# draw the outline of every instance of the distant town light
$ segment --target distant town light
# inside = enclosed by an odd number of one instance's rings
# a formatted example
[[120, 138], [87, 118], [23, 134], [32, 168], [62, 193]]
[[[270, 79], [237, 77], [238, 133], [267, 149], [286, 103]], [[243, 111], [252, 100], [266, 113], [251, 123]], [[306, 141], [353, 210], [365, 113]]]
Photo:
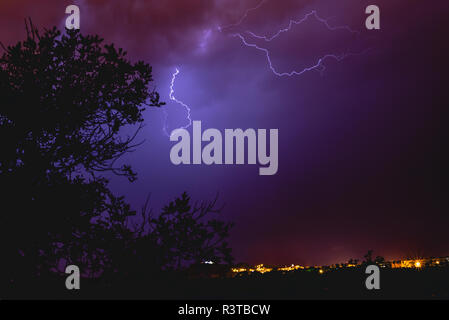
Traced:
[[[330, 269], [343, 268], [348, 268], [361, 266], [359, 264], [349, 263], [339, 264], [330, 266], [330, 268], [326, 266], [317, 266], [311, 267], [292, 264], [293, 265], [287, 265], [280, 267], [273, 266], [269, 267], [264, 266], [264, 264], [259, 264], [252, 267], [234, 267], [230, 269], [234, 273], [258, 273], [262, 274], [274, 271], [279, 271], [283, 273], [295, 271], [300, 270], [304, 270], [317, 272], [317, 270], [319, 274], [324, 274]], [[381, 265], [381, 267], [386, 268], [422, 268], [435, 267], [447, 262], [449, 262], [449, 257], [441, 257], [439, 258], [423, 258], [419, 260], [412, 259], [408, 260], [401, 260], [386, 262]]]

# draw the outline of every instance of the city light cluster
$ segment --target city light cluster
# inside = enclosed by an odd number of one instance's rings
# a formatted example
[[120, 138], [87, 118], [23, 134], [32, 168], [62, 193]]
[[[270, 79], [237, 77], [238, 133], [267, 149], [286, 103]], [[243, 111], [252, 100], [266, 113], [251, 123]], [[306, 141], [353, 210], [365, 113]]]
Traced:
[[260, 265], [257, 265], [253, 268], [242, 268], [244, 267], [236, 268], [232, 268], [231, 271], [235, 273], [246, 272], [250, 272], [250, 273], [254, 272], [258, 272], [262, 274], [265, 273], [270, 272], [274, 269], [272, 268], [266, 267], [262, 264], [258, 264]]
[[[271, 267], [267, 267], [263, 264], [259, 264], [253, 267], [235, 267], [231, 268], [231, 271], [236, 274], [241, 273], [252, 273], [257, 272], [263, 274], [269, 272], [275, 271], [288, 272], [300, 270], [317, 270], [319, 274], [323, 274], [328, 271], [335, 269], [360, 267], [362, 265], [358, 263], [344, 263], [328, 266], [315, 266], [311, 267], [292, 264], [293, 265], [278, 267], [273, 266]], [[380, 267], [393, 268], [411, 268], [420, 269], [426, 267], [437, 267], [445, 264], [449, 264], [449, 257], [445, 257], [443, 258], [438, 258], [416, 259], [392, 261], [386, 261], [378, 264]]]
[[426, 266], [434, 267], [439, 266], [444, 263], [448, 263], [449, 261], [449, 257], [447, 258], [437, 258], [419, 259], [415, 259], [396, 261], [391, 262], [391, 267], [394, 268], [422, 268]]
[[277, 269], [280, 271], [294, 271], [300, 269], [304, 269], [304, 267], [299, 265], [296, 265], [292, 264], [291, 266], [281, 267]]

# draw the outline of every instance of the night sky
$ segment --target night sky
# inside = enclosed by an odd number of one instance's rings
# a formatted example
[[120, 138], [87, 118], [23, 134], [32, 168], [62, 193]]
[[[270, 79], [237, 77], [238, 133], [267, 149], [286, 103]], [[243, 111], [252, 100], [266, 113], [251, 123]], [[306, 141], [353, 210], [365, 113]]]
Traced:
[[[197, 200], [213, 199], [217, 191], [225, 204], [224, 217], [236, 223], [230, 239], [237, 262], [276, 264], [330, 264], [361, 257], [369, 249], [390, 259], [411, 255], [440, 256], [449, 255], [447, 154], [448, 38], [449, 5], [446, 0], [420, 1], [359, 0], [321, 1], [266, 0], [257, 10], [245, 11], [259, 5], [261, 0], [152, 0], [87, 0], [83, 1], [29, 0], [0, 0], [0, 41], [7, 45], [25, 38], [24, 18], [30, 16], [37, 27], [64, 26], [66, 5], [77, 4], [81, 10], [81, 31], [86, 34], [97, 34], [127, 51], [132, 60], [143, 60], [153, 66], [156, 89], [167, 104], [161, 109], [153, 108], [145, 111], [145, 127], [138, 137], [144, 144], [124, 159], [139, 173], [139, 179], [132, 184], [122, 177], [112, 177], [112, 190], [125, 195], [136, 210], [140, 208], [148, 193], [152, 193], [152, 206], [157, 210], [170, 199], [187, 190]], [[180, 71], [175, 82], [175, 97], [190, 107], [192, 120], [202, 120], [203, 129], [248, 128], [279, 129], [279, 170], [275, 176], [258, 176], [258, 165], [173, 166], [168, 155], [173, 144], [163, 132], [165, 120], [170, 130], [188, 123], [184, 106], [169, 99], [170, 80], [177, 67]], [[321, 67], [298, 76], [277, 77], [269, 68], [265, 54], [261, 51], [244, 45], [234, 34], [249, 30], [259, 35], [271, 36], [288, 25], [289, 19], [300, 20], [313, 10], [331, 26], [346, 26], [361, 33], [357, 35], [344, 28], [330, 30], [313, 16], [269, 43], [246, 34], [247, 40], [270, 50], [273, 65], [280, 73], [301, 70], [314, 64], [325, 54], [353, 53], [342, 60], [326, 59]], [[368, 31], [365, 27], [365, 8], [371, 4], [379, 5], [381, 12], [381, 30]]]

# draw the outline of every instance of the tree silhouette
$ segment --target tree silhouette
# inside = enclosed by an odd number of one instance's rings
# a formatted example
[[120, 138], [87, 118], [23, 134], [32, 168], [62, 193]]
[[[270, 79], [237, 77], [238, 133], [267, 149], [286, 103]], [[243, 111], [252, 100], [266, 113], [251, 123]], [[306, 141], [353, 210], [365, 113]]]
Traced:
[[[126, 250], [133, 237], [132, 231], [126, 228], [125, 221], [134, 213], [122, 197], [117, 197], [107, 188], [108, 180], [101, 176], [106, 170], [126, 177], [131, 181], [136, 180], [136, 174], [129, 165], [116, 166], [117, 160], [138, 145], [133, 142], [143, 122], [142, 112], [146, 106], [160, 107], [164, 104], [159, 99], [159, 94], [149, 86], [153, 80], [151, 66], [141, 61], [134, 63], [127, 59], [125, 51], [106, 44], [97, 36], [84, 36], [78, 31], [67, 30], [64, 35], [55, 28], [46, 31], [41, 35], [30, 21], [26, 23], [27, 35], [25, 40], [9, 47], [1, 46], [5, 51], [0, 58], [0, 92], [2, 99], [0, 110], [0, 135], [2, 150], [0, 161], [0, 186], [1, 192], [0, 237], [2, 257], [0, 287], [5, 289], [5, 284], [14, 285], [21, 279], [24, 284], [28, 278], [44, 273], [50, 265], [57, 269], [62, 257], [69, 262], [85, 263], [87, 272], [93, 274], [112, 265], [113, 252]], [[138, 125], [134, 133], [125, 137], [121, 129], [134, 125]]]
[[374, 261], [375, 264], [378, 265], [384, 265], [386, 262], [384, 257], [380, 256], [376, 256], [375, 260]]
[[373, 260], [373, 250], [368, 250], [368, 251], [364, 256], [365, 260], [361, 263], [364, 265], [376, 264], [377, 265], [386, 265], [386, 263], [385, 258], [381, 256], [376, 256]]
[[369, 264], [373, 263], [373, 257], [372, 259], [373, 250], [370, 249], [364, 256], [365, 260], [364, 263]]
[[187, 193], [183, 193], [181, 197], [177, 198], [164, 207], [162, 213], [156, 218], [150, 220], [150, 225], [151, 231], [155, 238], [157, 245], [163, 254], [163, 269], [178, 270], [183, 267], [193, 264], [198, 264], [208, 260], [217, 263], [223, 262], [229, 264], [232, 262], [231, 250], [226, 241], [229, 231], [233, 224], [216, 219], [209, 219], [208, 215], [220, 213], [221, 209], [216, 207], [217, 197], [213, 202], [190, 205], [191, 200]]
[[47, 31], [41, 36], [30, 22], [27, 39], [7, 48], [0, 60], [0, 88], [2, 95], [2, 104], [0, 119], [3, 146], [0, 173], [13, 172], [30, 168], [34, 174], [46, 175], [50, 172], [70, 176], [81, 171], [93, 175], [97, 172], [110, 170], [117, 174], [126, 176], [131, 180], [135, 178], [135, 174], [127, 164], [120, 167], [113, 166], [116, 160], [131, 149], [135, 134], [124, 139], [118, 130], [127, 125], [141, 124], [143, 120], [142, 116], [143, 106], [162, 106], [157, 92], [148, 88], [152, 78], [150, 66], [141, 61], [133, 64], [126, 57], [126, 52], [111, 45], [103, 45], [103, 40], [96, 36], [84, 36], [78, 31], [67, 30], [67, 34], [62, 35], [56, 28]]
[[[138, 145], [133, 141], [143, 124], [142, 113], [146, 107], [159, 107], [163, 105], [157, 92], [148, 86], [153, 81], [151, 66], [141, 61], [134, 63], [127, 59], [125, 51], [106, 44], [97, 36], [84, 36], [77, 30], [67, 30], [63, 35], [55, 28], [45, 31], [41, 36], [30, 20], [26, 25], [27, 35], [25, 40], [7, 48], [0, 43], [5, 52], [0, 59], [0, 92], [2, 99], [0, 110], [0, 138], [3, 149], [0, 159], [0, 186], [1, 190], [0, 241], [2, 256], [0, 275], [0, 289], [29, 289], [32, 280], [60, 272], [68, 264], [78, 264], [84, 277], [96, 278], [101, 277], [110, 281], [129, 279], [140, 279], [142, 275], [163, 270], [177, 270], [205, 260], [231, 263], [231, 250], [226, 241], [232, 225], [209, 216], [220, 212], [215, 205], [217, 201], [192, 205], [186, 193], [166, 206], [158, 217], [153, 217], [146, 201], [139, 217], [123, 197], [113, 194], [104, 175], [106, 170], [134, 182], [136, 174], [129, 165], [117, 166], [117, 160]], [[124, 137], [122, 128], [137, 125], [133, 134]]]

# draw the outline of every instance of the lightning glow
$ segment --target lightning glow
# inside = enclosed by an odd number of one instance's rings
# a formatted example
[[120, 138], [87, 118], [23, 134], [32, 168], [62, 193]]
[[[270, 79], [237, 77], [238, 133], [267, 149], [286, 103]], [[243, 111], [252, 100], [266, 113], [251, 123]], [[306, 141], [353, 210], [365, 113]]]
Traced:
[[[175, 68], [175, 72], [172, 75], [171, 81], [169, 89], [169, 99], [180, 105], [186, 110], [188, 123], [187, 125], [180, 127], [176, 129], [186, 129], [191, 126], [192, 122], [191, 115], [191, 110], [189, 106], [183, 102], [177, 99], [174, 94], [175, 92], [174, 87], [175, 81], [177, 76], [180, 72], [178, 68]], [[167, 124], [168, 114], [164, 109], [165, 116], [163, 128], [164, 133], [168, 136], [171, 136], [168, 132], [168, 126]]]

